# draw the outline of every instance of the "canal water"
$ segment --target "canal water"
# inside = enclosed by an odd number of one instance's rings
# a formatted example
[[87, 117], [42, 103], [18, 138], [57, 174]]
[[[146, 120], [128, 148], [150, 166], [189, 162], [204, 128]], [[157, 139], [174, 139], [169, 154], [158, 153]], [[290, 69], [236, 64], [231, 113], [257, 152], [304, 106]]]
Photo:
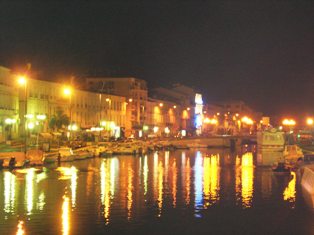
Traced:
[[0, 234], [51, 234], [194, 234], [314, 234], [314, 226], [313, 213], [306, 207], [300, 188], [298, 174], [293, 173], [289, 176], [275, 176], [268, 167], [258, 166], [256, 154], [251, 152], [238, 152], [232, 153], [228, 150], [216, 149], [156, 152], [142, 157], [122, 156], [107, 158], [98, 158], [53, 166], [36, 170], [30, 169], [11, 172], [4, 170], [0, 172]]

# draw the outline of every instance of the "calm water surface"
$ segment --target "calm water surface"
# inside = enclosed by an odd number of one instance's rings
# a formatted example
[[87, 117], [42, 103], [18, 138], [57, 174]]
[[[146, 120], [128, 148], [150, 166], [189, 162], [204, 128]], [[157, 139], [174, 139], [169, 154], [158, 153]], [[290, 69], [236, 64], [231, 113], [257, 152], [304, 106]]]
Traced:
[[80, 234], [314, 234], [314, 215], [306, 207], [300, 190], [298, 174], [293, 173], [289, 176], [275, 176], [269, 168], [256, 166], [256, 158], [254, 153], [231, 153], [226, 150], [207, 150], [172, 151], [158, 152], [142, 157], [122, 156], [103, 159], [98, 158], [53, 166], [37, 170], [31, 169], [13, 172], [0, 171], [0, 234]]

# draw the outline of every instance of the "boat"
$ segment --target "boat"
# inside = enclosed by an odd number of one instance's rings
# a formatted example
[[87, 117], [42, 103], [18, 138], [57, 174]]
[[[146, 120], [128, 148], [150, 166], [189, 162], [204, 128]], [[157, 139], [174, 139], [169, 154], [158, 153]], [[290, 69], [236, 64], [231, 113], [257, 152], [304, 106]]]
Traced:
[[92, 158], [93, 157], [92, 153], [85, 149], [81, 150], [78, 150], [74, 151], [74, 160], [83, 160], [88, 158]]
[[44, 153], [43, 160], [44, 164], [52, 164], [58, 161], [58, 152], [56, 151], [54, 152], [52, 152]]
[[259, 149], [263, 151], [283, 151], [284, 149], [285, 143], [285, 139], [284, 132], [278, 130], [274, 128], [271, 129], [257, 132], [257, 144]]
[[314, 164], [309, 164], [311, 165], [305, 165], [301, 170], [302, 174], [301, 179], [301, 186], [303, 194], [304, 199], [311, 209], [314, 209]]
[[59, 154], [58, 157], [58, 161], [63, 162], [67, 162], [74, 161], [75, 157], [75, 155], [72, 149], [68, 147], [61, 147], [60, 149], [59, 147], [58, 154]]
[[31, 166], [36, 166], [43, 165], [44, 163], [44, 154], [42, 150], [35, 149], [31, 149], [27, 151], [26, 156], [27, 161], [28, 159], [28, 164]]

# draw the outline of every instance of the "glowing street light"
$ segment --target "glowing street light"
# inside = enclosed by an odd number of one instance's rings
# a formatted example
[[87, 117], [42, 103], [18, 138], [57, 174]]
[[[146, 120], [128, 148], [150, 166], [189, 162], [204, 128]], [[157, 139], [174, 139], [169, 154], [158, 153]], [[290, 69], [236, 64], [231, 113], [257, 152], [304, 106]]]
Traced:
[[162, 107], [163, 107], [163, 103], [159, 103], [159, 106]]
[[28, 79], [24, 76], [20, 76], [17, 78], [17, 82], [20, 87], [24, 87], [24, 116], [23, 120], [24, 130], [24, 155], [26, 158], [27, 146], [27, 124], [26, 120], [27, 110], [27, 81]]
[[291, 119], [284, 119], [282, 122], [283, 125], [288, 126], [295, 126], [296, 124], [295, 120]]
[[314, 122], [313, 118], [307, 118], [306, 123], [308, 124], [306, 125], [313, 126]]
[[71, 127], [72, 123], [72, 95], [73, 91], [72, 93], [72, 88], [68, 86], [67, 86], [63, 88], [63, 92], [64, 96], [68, 97], [69, 99], [69, 110], [70, 120], [70, 124], [68, 128], [69, 130], [69, 141], [71, 137], [72, 125]]

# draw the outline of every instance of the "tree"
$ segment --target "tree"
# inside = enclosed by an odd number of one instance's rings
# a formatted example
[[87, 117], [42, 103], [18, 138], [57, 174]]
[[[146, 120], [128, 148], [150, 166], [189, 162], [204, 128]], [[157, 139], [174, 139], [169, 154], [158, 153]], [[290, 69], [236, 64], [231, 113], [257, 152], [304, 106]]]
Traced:
[[64, 113], [62, 109], [58, 109], [56, 112], [56, 114], [52, 116], [49, 122], [49, 128], [54, 129], [52, 130], [60, 129], [64, 128], [64, 127], [69, 125], [70, 123], [69, 117], [65, 114]]

